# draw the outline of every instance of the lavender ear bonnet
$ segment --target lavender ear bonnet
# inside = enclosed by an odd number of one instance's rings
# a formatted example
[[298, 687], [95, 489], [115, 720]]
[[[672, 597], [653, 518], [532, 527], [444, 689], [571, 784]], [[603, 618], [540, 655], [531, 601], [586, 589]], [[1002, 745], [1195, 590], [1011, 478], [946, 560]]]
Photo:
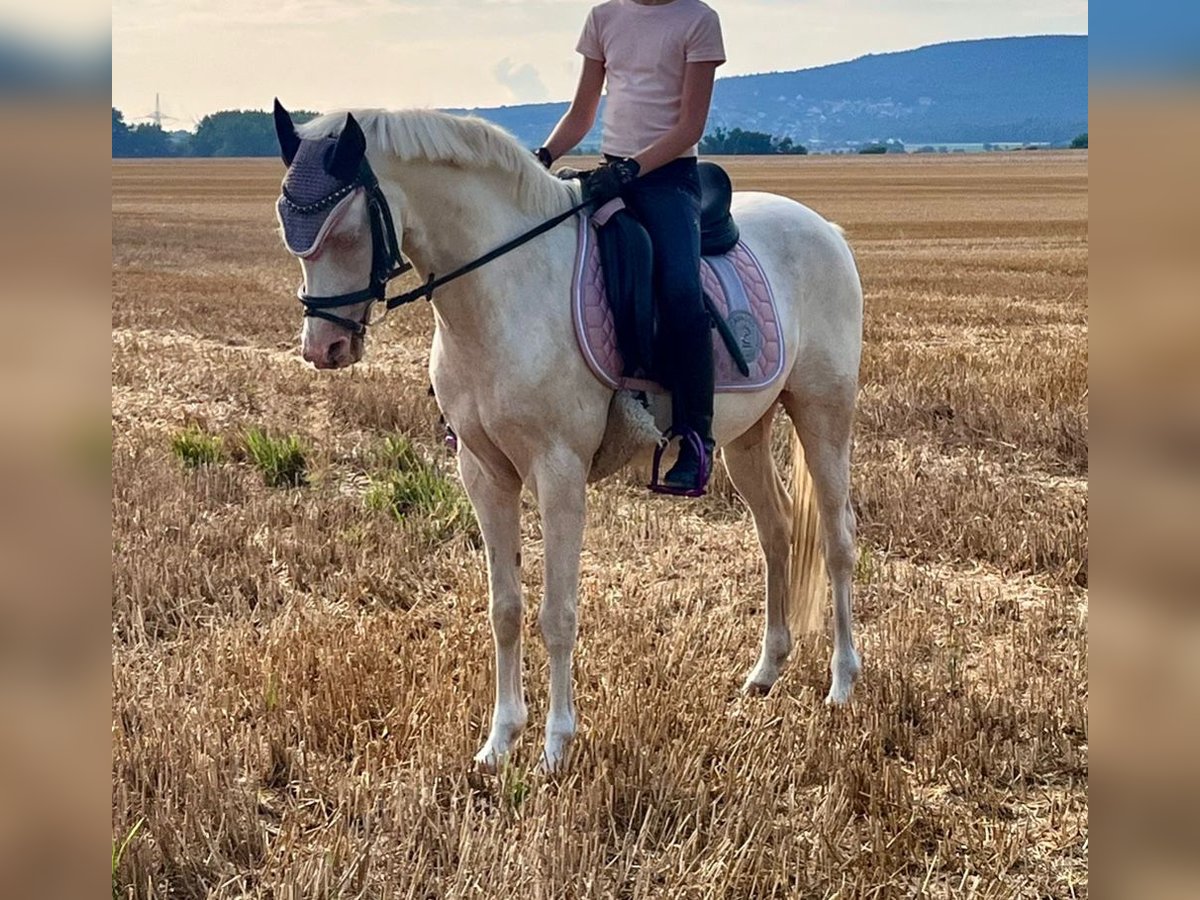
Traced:
[[327, 235], [348, 209], [359, 186], [356, 181], [344, 181], [326, 171], [326, 162], [338, 141], [334, 136], [318, 140], [302, 140], [287, 171], [276, 209], [287, 249], [296, 257], [305, 258], [316, 253]]

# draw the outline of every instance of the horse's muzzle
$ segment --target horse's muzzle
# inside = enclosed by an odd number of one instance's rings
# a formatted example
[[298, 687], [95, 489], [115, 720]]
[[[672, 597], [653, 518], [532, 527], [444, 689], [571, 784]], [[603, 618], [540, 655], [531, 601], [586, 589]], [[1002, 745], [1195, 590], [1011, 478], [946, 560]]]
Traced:
[[322, 370], [343, 368], [352, 365], [361, 359], [363, 352], [363, 343], [360, 336], [347, 334], [337, 334], [325, 339], [305, 339], [302, 345], [302, 355], [305, 361]]

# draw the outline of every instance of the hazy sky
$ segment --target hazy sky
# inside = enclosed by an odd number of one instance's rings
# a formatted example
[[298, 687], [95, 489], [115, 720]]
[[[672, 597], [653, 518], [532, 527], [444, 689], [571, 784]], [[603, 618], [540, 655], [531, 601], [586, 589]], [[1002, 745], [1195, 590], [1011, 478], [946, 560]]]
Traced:
[[[486, 106], [570, 98], [581, 61], [574, 49], [590, 0], [265, 0], [112, 0], [112, 103], [132, 118], [153, 109], [155, 91], [161, 93], [163, 110], [184, 120], [172, 127], [191, 127], [189, 120], [222, 108], [267, 108], [277, 94], [289, 108], [326, 110], [349, 106]], [[718, 75], [796, 69], [845, 60], [867, 53], [905, 49], [940, 41], [993, 36], [1087, 32], [1087, 0], [708, 0], [722, 18], [728, 61]]]

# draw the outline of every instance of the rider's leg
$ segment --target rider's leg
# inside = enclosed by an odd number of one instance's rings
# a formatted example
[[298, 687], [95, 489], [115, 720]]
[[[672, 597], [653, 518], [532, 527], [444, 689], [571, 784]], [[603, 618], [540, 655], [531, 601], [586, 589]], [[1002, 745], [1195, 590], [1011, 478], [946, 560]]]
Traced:
[[673, 393], [673, 430], [678, 434], [694, 433], [699, 439], [706, 461], [688, 438], [681, 441], [679, 459], [663, 479], [664, 486], [679, 490], [700, 489], [711, 468], [713, 391], [712, 341], [708, 316], [704, 306], [699, 273], [700, 251], [700, 187], [694, 158], [682, 158], [635, 181], [625, 199], [650, 233], [654, 248], [654, 288], [661, 338], [657, 343], [665, 349], [665, 378]]

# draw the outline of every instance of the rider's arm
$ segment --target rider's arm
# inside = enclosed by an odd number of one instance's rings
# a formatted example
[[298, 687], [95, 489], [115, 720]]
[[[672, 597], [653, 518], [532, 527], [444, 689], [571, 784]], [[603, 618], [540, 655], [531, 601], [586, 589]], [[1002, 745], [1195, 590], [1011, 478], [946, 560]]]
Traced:
[[557, 159], [569, 151], [582, 141], [594, 124], [605, 76], [605, 66], [602, 61], [585, 56], [583, 67], [574, 97], [569, 108], [544, 144], [553, 159]]
[[633, 157], [639, 165], [639, 174], [645, 174], [676, 159], [700, 140], [703, 134], [710, 107], [716, 68], [721, 64], [717, 61], [687, 62], [685, 69], [680, 114], [676, 125], [659, 139]]

